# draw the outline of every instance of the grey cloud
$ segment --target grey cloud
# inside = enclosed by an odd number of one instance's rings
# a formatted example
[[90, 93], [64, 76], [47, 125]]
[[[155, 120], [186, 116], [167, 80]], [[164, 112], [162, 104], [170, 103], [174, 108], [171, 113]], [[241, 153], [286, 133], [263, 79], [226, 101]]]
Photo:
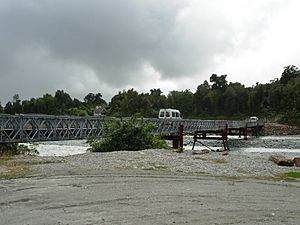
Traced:
[[[122, 88], [127, 85], [136, 85], [135, 78], [139, 73], [144, 63], [150, 65], [162, 74], [162, 79], [186, 76], [198, 73], [212, 63], [212, 59], [214, 55], [228, 51], [231, 44], [232, 29], [230, 24], [226, 24], [220, 16], [204, 12], [206, 7], [203, 0], [203, 13], [206, 18], [196, 24], [196, 27], [188, 27], [177, 25], [176, 20], [178, 14], [186, 5], [185, 1], [134, 0], [130, 1], [114, 0], [29, 0], [25, 1], [11, 0], [2, 0], [0, 8], [0, 68], [0, 74], [1, 82], [0, 87], [1, 101], [6, 100], [14, 92], [23, 92], [25, 97], [32, 96], [66, 86], [74, 71], [68, 69], [74, 65], [92, 70], [103, 84], [108, 88]], [[87, 85], [86, 94], [90, 91]], [[109, 90], [98, 90], [102, 93]], [[81, 78], [77, 73], [76, 77]]]

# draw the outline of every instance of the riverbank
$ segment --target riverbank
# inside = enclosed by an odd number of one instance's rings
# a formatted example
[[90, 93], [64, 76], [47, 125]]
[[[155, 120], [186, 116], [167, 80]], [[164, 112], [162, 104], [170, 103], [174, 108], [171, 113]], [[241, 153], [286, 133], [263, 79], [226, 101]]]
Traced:
[[300, 135], [300, 128], [296, 126], [291, 126], [282, 124], [274, 123], [265, 123], [265, 124], [262, 130], [262, 134], [266, 136], [271, 136], [269, 135], [276, 136], [293, 135]]
[[[177, 153], [169, 149], [150, 149], [141, 151], [124, 151], [101, 153], [87, 153], [63, 157], [55, 156], [42, 157], [38, 156], [19, 156], [9, 160], [11, 163], [17, 165], [26, 165], [27, 170], [24, 176], [40, 176], [75, 175], [98, 175], [104, 172], [116, 172], [151, 173], [176, 174], [199, 175], [230, 178], [238, 179], [243, 178], [272, 179], [280, 179], [281, 175], [290, 172], [300, 172], [300, 168], [292, 167], [282, 167], [277, 165], [269, 160], [272, 153], [265, 152], [259, 153], [243, 153], [236, 151], [232, 151], [227, 155], [223, 155], [222, 152], [216, 152], [210, 151], [209, 153], [201, 155], [195, 154], [190, 150], [183, 151], [182, 153]], [[288, 157], [293, 157], [298, 155], [291, 152], [282, 154]], [[9, 169], [5, 169], [2, 164], [2, 171], [2, 176], [5, 172], [9, 173]]]
[[[140, 151], [123, 151], [100, 153], [87, 152], [82, 154], [63, 156], [20, 156], [10, 157], [0, 162], [0, 214], [1, 222], [8, 225], [31, 224], [45, 224], [49, 225], [66, 224], [73, 224], [77, 225], [86, 224], [143, 224], [147, 225], [174, 224], [190, 224], [219, 225], [223, 224], [248, 225], [276, 225], [280, 224], [296, 225], [300, 218], [299, 203], [300, 185], [299, 178], [291, 178], [292, 171], [299, 175], [300, 168], [279, 166], [269, 160], [270, 155], [275, 152], [249, 152], [238, 149], [244, 145], [252, 145], [262, 149], [269, 149], [262, 146], [267, 143], [274, 147], [283, 147], [290, 143], [291, 149], [280, 153], [289, 158], [299, 155], [299, 151], [291, 148], [297, 147], [300, 137], [284, 138], [263, 137], [246, 140], [231, 140], [232, 149], [227, 156], [219, 152], [209, 151], [205, 154], [195, 154], [187, 148], [180, 154], [169, 149], [151, 149]], [[197, 145], [198, 150], [205, 147]], [[22, 179], [7, 179], [18, 177]]]
[[[300, 172], [300, 168], [292, 167], [282, 167], [277, 165], [269, 160], [270, 156], [275, 154], [279, 154], [291, 159], [300, 156], [300, 135], [295, 136], [273, 136], [249, 137], [247, 141], [242, 138], [232, 137], [229, 139], [230, 151], [228, 155], [215, 151], [209, 151], [205, 154], [194, 154], [195, 152], [191, 150], [192, 141], [192, 137], [184, 137], [185, 144], [183, 153], [178, 153], [170, 149], [151, 149], [140, 151], [122, 151], [99, 153], [85, 152], [88, 146], [84, 141], [73, 141], [51, 142], [42, 143], [36, 146], [41, 153], [41, 156], [19, 156], [11, 157], [5, 160], [0, 160], [0, 177], [5, 178], [40, 176], [50, 176], [76, 174], [76, 175], [87, 174], [96, 175], [106, 171], [121, 171], [137, 173], [147, 173], [151, 172], [160, 173], [196, 175], [201, 175], [217, 177], [232, 177], [236, 179], [245, 178], [270, 179], [279, 177], [283, 174], [290, 172]], [[218, 150], [222, 149], [222, 141], [211, 141], [203, 140], [203, 144], [210, 147], [209, 149], [197, 142], [195, 148], [197, 150], [207, 149], [205, 150], [213, 149]]]

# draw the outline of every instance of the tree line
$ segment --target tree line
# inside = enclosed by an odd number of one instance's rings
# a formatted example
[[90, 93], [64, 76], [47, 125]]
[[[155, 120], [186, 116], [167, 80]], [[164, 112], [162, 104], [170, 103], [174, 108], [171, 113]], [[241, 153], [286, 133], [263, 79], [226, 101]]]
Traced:
[[295, 65], [291, 65], [284, 68], [280, 78], [271, 81], [265, 84], [257, 84], [251, 87], [246, 87], [238, 82], [233, 83], [226, 80], [227, 75], [222, 75], [212, 74], [209, 79], [198, 85], [197, 89], [194, 93], [189, 90], [179, 91], [172, 91], [166, 95], [159, 89], [151, 89], [149, 93], [139, 93], [133, 89], [119, 91], [108, 104], [102, 97], [101, 93], [90, 93], [84, 97], [83, 101], [73, 98], [63, 90], [57, 90], [54, 96], [50, 94], [45, 94], [41, 97], [28, 100], [21, 100], [18, 94], [14, 95], [12, 101], [8, 102], [4, 107], [0, 106], [0, 113], [12, 114], [27, 113], [33, 113], [59, 115], [71, 115], [82, 116], [93, 115], [96, 105], [105, 108], [108, 116], [127, 117], [132, 115], [138, 113], [145, 117], [157, 117], [160, 108], [175, 108], [180, 110], [184, 118], [215, 119], [244, 119], [253, 115], [274, 120], [274, 121], [300, 125], [300, 71]]

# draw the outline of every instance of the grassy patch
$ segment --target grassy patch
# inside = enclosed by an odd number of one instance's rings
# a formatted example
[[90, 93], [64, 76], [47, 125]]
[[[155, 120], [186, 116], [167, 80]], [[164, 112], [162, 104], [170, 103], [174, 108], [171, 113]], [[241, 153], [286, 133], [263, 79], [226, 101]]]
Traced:
[[28, 163], [19, 163], [10, 159], [1, 157], [0, 162], [0, 179], [13, 179], [18, 178], [25, 177], [29, 175], [29, 171], [30, 167]]
[[299, 180], [296, 180], [300, 178], [300, 172], [286, 172], [288, 173], [283, 173], [277, 174], [273, 176], [260, 176], [248, 177], [251, 178], [260, 180], [264, 180], [281, 181], [297, 181]]
[[11, 155], [1, 155], [0, 158], [0, 179], [12, 179], [26, 177], [30, 175], [30, 167], [33, 165], [45, 164], [54, 163], [61, 163], [62, 161], [55, 160], [53, 161], [49, 160], [41, 161], [31, 161], [17, 160]]
[[228, 162], [224, 159], [215, 159], [211, 161], [217, 164], [224, 164]]
[[278, 174], [275, 176], [271, 178], [274, 180], [278, 180], [293, 181], [297, 181], [297, 179], [300, 179], [300, 172], [287, 172], [285, 173]]
[[300, 172], [289, 172], [285, 173], [286, 176], [292, 178], [300, 178]]

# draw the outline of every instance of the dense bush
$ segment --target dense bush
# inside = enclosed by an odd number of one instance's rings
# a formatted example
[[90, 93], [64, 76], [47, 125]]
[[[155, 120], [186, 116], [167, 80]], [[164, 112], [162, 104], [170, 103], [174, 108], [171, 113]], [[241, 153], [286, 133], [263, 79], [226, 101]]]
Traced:
[[145, 149], [156, 148], [167, 148], [167, 145], [165, 141], [160, 138], [162, 137], [153, 135], [153, 132], [155, 128], [154, 125], [146, 122], [142, 119], [137, 117], [138, 116], [134, 116], [127, 120], [123, 121], [117, 120], [112, 121], [106, 125], [105, 130], [105, 134], [101, 138], [97, 138], [93, 137], [88, 139], [88, 142], [92, 148], [91, 151], [98, 152], [121, 151], [119, 150], [130, 151], [141, 150]]

